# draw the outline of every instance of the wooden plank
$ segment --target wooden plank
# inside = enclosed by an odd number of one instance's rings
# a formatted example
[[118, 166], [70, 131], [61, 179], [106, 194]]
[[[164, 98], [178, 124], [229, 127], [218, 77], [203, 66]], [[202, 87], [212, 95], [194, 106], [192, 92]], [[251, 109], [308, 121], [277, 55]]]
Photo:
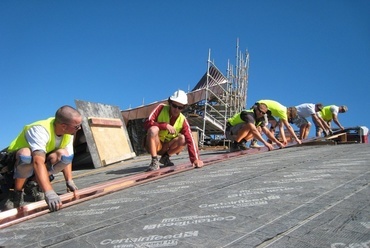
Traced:
[[117, 118], [103, 118], [89, 117], [89, 125], [92, 126], [100, 126], [115, 127], [119, 127], [123, 126], [123, 124], [121, 120]]
[[337, 140], [340, 140], [342, 142], [346, 142], [347, 140], [347, 133], [338, 133], [340, 134], [331, 135], [333, 136], [326, 137], [326, 139], [331, 140], [336, 139], [340, 137], [341, 138]]

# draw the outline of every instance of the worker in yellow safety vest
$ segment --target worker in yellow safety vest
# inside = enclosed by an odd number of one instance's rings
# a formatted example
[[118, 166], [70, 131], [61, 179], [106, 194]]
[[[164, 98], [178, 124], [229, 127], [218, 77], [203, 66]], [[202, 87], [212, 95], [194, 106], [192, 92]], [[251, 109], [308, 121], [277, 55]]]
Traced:
[[68, 191], [75, 191], [77, 188], [72, 179], [72, 160], [74, 155], [73, 146], [73, 135], [81, 128], [82, 116], [77, 110], [70, 106], [65, 105], [59, 108], [56, 112], [55, 116], [47, 119], [35, 122], [25, 126], [21, 132], [11, 143], [7, 149], [7, 152], [14, 162], [10, 165], [9, 172], [13, 174], [14, 180], [14, 184], [13, 191], [10, 191], [9, 197], [4, 205], [4, 210], [20, 207], [24, 205], [24, 193], [32, 195], [34, 201], [45, 200], [50, 210], [55, 211], [59, 210], [62, 204], [60, 197], [54, 190], [50, 181], [50, 176], [59, 172], [63, 172]]
[[[171, 155], [178, 154], [187, 146], [190, 161], [194, 167], [203, 167], [203, 162], [199, 156], [199, 151], [196, 143], [195, 143], [192, 135], [190, 126], [186, 118], [181, 112], [184, 109], [188, 102], [187, 95], [184, 91], [178, 89], [173, 95], [168, 98], [168, 104], [159, 104], [151, 113], [145, 122], [144, 127], [147, 131], [144, 145], [146, 149], [151, 155], [152, 159], [147, 171], [151, 171], [160, 169], [160, 163], [164, 166], [173, 166], [174, 164], [170, 159]], [[157, 155], [161, 155], [159, 161]]]
[[[324, 107], [318, 113], [319, 116], [327, 123], [330, 128], [331, 126], [331, 121], [335, 121], [334, 122], [338, 127], [340, 130], [344, 130], [344, 128], [341, 124], [338, 119], [338, 113], [345, 113], [348, 111], [348, 107], [344, 105], [339, 106], [333, 105], [329, 105]], [[321, 126], [316, 125], [316, 136], [319, 137], [320, 137], [323, 131], [323, 129], [319, 127]]]

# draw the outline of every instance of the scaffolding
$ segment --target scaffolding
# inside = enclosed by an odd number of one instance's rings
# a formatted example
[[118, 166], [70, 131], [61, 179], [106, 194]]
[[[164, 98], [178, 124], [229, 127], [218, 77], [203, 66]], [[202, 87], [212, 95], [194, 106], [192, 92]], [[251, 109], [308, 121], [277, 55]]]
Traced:
[[224, 132], [226, 125], [227, 119], [246, 108], [248, 80], [249, 56], [249, 52], [242, 53], [239, 49], [239, 42], [237, 39], [236, 52], [236, 66], [231, 65], [228, 61], [227, 76], [223, 75], [211, 59], [211, 50], [209, 50], [207, 64], [207, 72], [189, 94], [201, 90], [203, 98], [199, 101], [197, 101], [189, 107], [189, 111], [187, 117], [190, 124], [193, 128], [196, 127], [200, 132], [200, 138], [199, 142], [200, 146], [204, 146], [206, 137], [220, 138], [224, 137]]
[[[224, 139], [224, 132], [226, 125], [227, 119], [246, 108], [248, 80], [249, 56], [249, 52], [242, 53], [239, 49], [239, 40], [237, 40], [236, 51], [236, 66], [232, 66], [228, 60], [227, 69], [227, 76], [223, 75], [211, 59], [211, 50], [208, 51], [207, 71], [193, 89], [187, 93], [188, 99], [188, 106], [183, 112], [187, 119], [191, 127], [199, 132], [199, 138], [198, 142], [200, 146], [205, 146], [205, 137], [211, 137], [214, 139]], [[145, 134], [143, 126], [144, 121], [158, 104], [162, 103], [167, 104], [167, 99], [135, 108], [133, 108], [121, 111], [125, 123], [126, 123], [130, 139], [137, 154], [145, 153], [141, 142]]]
[[234, 69], [232, 65], [228, 64], [227, 76], [229, 84], [228, 85], [229, 98], [228, 102], [230, 106], [232, 115], [245, 109], [247, 100], [248, 80], [249, 58], [249, 54], [247, 51], [243, 54], [239, 49], [239, 43], [237, 40], [236, 53], [236, 65]]

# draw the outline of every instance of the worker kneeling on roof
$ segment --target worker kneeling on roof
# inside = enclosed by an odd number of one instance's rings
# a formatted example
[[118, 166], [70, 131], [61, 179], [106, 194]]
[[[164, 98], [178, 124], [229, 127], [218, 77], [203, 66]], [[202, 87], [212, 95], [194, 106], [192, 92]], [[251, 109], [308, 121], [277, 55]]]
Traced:
[[267, 124], [267, 114], [268, 109], [266, 104], [262, 103], [258, 103], [249, 110], [244, 110], [236, 114], [232, 117], [228, 119], [225, 132], [226, 138], [235, 141], [231, 144], [230, 151], [245, 150], [247, 149], [245, 142], [250, 141], [248, 140], [256, 139], [263, 143], [269, 150], [273, 150], [273, 145], [265, 141], [260, 132], [263, 131], [269, 139], [277, 144], [281, 149], [285, 146], [276, 139], [266, 126]]
[[72, 161], [74, 153], [73, 148], [73, 135], [81, 128], [82, 116], [77, 110], [70, 106], [63, 106], [56, 111], [55, 117], [35, 122], [25, 126], [21, 132], [11, 143], [7, 149], [7, 153], [14, 158], [14, 163], [9, 166], [9, 172], [13, 173], [14, 180], [13, 191], [10, 191], [9, 198], [5, 203], [4, 210], [20, 207], [24, 205], [24, 193], [32, 195], [34, 201], [45, 199], [51, 212], [59, 210], [62, 204], [61, 200], [57, 193], [53, 190], [50, 180], [51, 175], [59, 172], [63, 172], [68, 191], [75, 191], [77, 188], [72, 179]]
[[[187, 144], [189, 158], [193, 166], [198, 167], [203, 167], [203, 162], [199, 156], [199, 151], [192, 135], [190, 126], [185, 116], [181, 112], [185, 108], [188, 103], [187, 94], [181, 90], [177, 90], [173, 95], [168, 98], [168, 104], [159, 104], [151, 113], [145, 122], [144, 127], [147, 131], [144, 145], [146, 149], [151, 155], [152, 159], [147, 171], [151, 171], [160, 169], [160, 163], [164, 166], [172, 166], [174, 165], [170, 158], [173, 154], [179, 154]], [[158, 160], [158, 155], [162, 157]]]

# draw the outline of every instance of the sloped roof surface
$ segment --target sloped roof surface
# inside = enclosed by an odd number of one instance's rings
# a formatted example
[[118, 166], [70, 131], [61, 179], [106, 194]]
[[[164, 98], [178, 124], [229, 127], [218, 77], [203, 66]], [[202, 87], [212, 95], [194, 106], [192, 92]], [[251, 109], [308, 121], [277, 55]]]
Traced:
[[[133, 187], [80, 203], [53, 213], [49, 213], [0, 230], [0, 246], [5, 247], [174, 247], [180, 248], [199, 247], [325, 247], [343, 246], [364, 247], [369, 243], [369, 213], [370, 177], [368, 161], [370, 160], [369, 144], [350, 144], [346, 145], [296, 147], [220, 160], [203, 168], [190, 170]], [[74, 181], [80, 189], [135, 173], [144, 172], [150, 161], [149, 155], [119, 164], [99, 169], [74, 171]], [[55, 190], [59, 193], [65, 193], [65, 184], [62, 174], [58, 173], [53, 183]], [[178, 156], [173, 156], [172, 160], [177, 166], [189, 162], [187, 153], [183, 152]], [[201, 156], [204, 160], [215, 156], [215, 151], [207, 153], [202, 151]]]

